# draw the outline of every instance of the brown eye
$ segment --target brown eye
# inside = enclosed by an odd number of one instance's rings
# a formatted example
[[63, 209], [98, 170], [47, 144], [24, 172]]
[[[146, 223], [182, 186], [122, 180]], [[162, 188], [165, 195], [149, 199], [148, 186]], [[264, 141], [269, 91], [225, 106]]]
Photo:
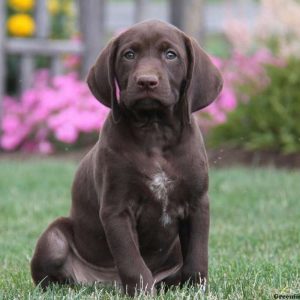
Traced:
[[135, 59], [135, 55], [134, 51], [130, 50], [129, 50], [125, 52], [123, 56], [127, 59], [130, 60], [131, 60]]
[[165, 53], [165, 55], [166, 59], [171, 60], [173, 60], [177, 58], [177, 54], [173, 51], [171, 50], [167, 50]]

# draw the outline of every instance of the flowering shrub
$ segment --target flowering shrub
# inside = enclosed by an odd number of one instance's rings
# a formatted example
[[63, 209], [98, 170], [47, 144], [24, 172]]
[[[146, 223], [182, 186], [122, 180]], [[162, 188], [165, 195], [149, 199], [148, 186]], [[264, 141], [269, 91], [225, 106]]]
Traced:
[[[236, 96], [239, 100], [235, 109], [226, 115], [226, 122], [217, 125], [210, 131], [209, 140], [211, 145], [235, 147], [253, 150], [270, 150], [285, 153], [300, 152], [300, 134], [298, 116], [300, 109], [299, 87], [300, 69], [299, 42], [300, 32], [299, 28], [300, 22], [300, 3], [294, 0], [287, 1], [281, 0], [261, 0], [261, 7], [254, 28], [251, 32], [246, 24], [237, 20], [228, 24], [227, 35], [235, 50], [243, 53], [243, 57], [261, 47], [269, 47], [271, 52], [281, 58], [268, 60], [267, 64], [263, 63], [258, 70], [255, 61], [249, 61], [248, 67], [244, 68], [244, 64], [240, 59], [236, 60], [239, 69], [243, 73], [249, 71], [253, 73], [254, 85], [251, 79], [234, 81]], [[266, 58], [264, 54], [261, 61], [266, 63]], [[262, 78], [259, 74], [264, 74]], [[261, 68], [263, 73], [259, 72]]]
[[92, 96], [87, 87], [86, 83], [79, 81], [75, 74], [62, 75], [51, 78], [47, 71], [40, 71], [37, 75], [33, 88], [26, 91], [21, 97], [19, 102], [9, 97], [4, 98], [4, 114], [2, 124], [2, 137], [0, 143], [2, 148], [9, 151], [18, 149], [38, 152], [49, 153], [53, 151], [61, 144], [63, 145], [77, 143], [80, 139], [83, 133], [88, 134], [97, 134], [107, 115], [108, 109], [103, 106]]
[[287, 61], [286, 65], [282, 67], [271, 65], [267, 66], [266, 69], [270, 83], [261, 90], [252, 93], [251, 100], [246, 103], [240, 103], [235, 110], [228, 114], [227, 122], [216, 127], [210, 132], [209, 140], [211, 145], [220, 146], [238, 147], [250, 150], [269, 150], [278, 151], [284, 153], [294, 153], [300, 151], [300, 131], [299, 122], [300, 100], [299, 88], [300, 84], [300, 60], [294, 58]]
[[223, 89], [217, 100], [215, 101], [201, 112], [200, 124], [206, 128], [226, 122], [228, 113], [234, 110], [237, 106], [239, 101], [247, 102], [254, 90], [257, 91], [268, 85], [269, 79], [266, 73], [265, 66], [269, 64], [279, 66], [283, 65], [283, 61], [274, 57], [268, 49], [262, 49], [251, 55], [247, 55], [237, 52], [233, 52], [232, 56], [228, 59], [221, 60], [220, 58], [212, 57], [212, 61], [221, 72], [223, 77], [224, 83]]
[[[290, 25], [299, 23], [300, 7], [294, 0], [289, 1], [279, 0], [261, 0], [260, 12], [255, 21], [256, 22], [253, 30], [250, 29], [249, 24], [244, 20], [231, 19], [226, 22], [225, 27], [225, 34], [233, 49], [233, 53], [229, 59], [221, 60], [213, 57], [213, 61], [221, 71], [224, 79], [224, 87], [218, 99], [205, 109], [201, 116], [200, 121], [205, 127], [217, 126], [226, 122], [228, 113], [234, 111], [240, 102], [245, 103], [253, 97], [257, 92], [261, 91], [270, 84], [270, 78], [267, 74], [266, 69], [266, 65], [283, 66], [286, 59], [282, 49], [281, 45], [288, 45], [287, 36], [296, 36], [296, 32], [300, 33], [299, 27]], [[269, 51], [269, 44], [270, 40], [277, 40], [279, 52], [272, 48]], [[292, 11], [293, 18], [285, 23], [285, 19], [290, 17]], [[297, 39], [292, 39], [292, 41], [297, 41]], [[295, 15], [299, 16], [296, 19]]]

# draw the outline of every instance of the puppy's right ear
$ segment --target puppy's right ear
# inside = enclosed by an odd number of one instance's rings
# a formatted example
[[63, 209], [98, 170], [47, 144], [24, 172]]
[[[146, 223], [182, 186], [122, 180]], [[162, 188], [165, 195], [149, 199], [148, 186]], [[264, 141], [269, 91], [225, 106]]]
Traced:
[[112, 109], [112, 113], [114, 121], [118, 122], [120, 118], [120, 110], [117, 99], [115, 79], [114, 64], [116, 56], [117, 46], [117, 39], [113, 39], [101, 52], [94, 66], [90, 70], [87, 77], [87, 82], [90, 89], [93, 95], [104, 105]]

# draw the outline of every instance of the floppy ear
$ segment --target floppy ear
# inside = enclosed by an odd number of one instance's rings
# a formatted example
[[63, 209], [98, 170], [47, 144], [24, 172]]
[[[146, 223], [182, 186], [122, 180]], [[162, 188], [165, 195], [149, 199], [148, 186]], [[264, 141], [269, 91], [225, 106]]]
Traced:
[[207, 106], [213, 102], [219, 94], [222, 88], [223, 84], [222, 76], [218, 70], [211, 61], [208, 55], [201, 48], [195, 40], [185, 36], [185, 42], [188, 60], [188, 64], [186, 81], [185, 90], [186, 112], [189, 114], [193, 112], [197, 111]]
[[112, 113], [114, 121], [118, 122], [120, 118], [120, 110], [119, 105], [117, 100], [115, 79], [114, 64], [116, 55], [117, 45], [117, 39], [114, 39], [102, 50], [94, 66], [90, 70], [87, 77], [87, 82], [90, 89], [93, 95], [104, 105], [112, 109]]

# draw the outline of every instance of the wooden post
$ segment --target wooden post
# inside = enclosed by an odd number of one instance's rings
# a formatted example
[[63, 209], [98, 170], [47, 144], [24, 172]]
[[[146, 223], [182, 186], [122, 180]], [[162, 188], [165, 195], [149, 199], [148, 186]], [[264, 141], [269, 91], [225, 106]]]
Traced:
[[174, 25], [180, 29], [183, 30], [183, 19], [184, 13], [185, 1], [179, 0], [169, 0], [169, 17], [170, 23]]
[[205, 24], [204, 19], [204, 8], [205, 0], [188, 0], [184, 1], [180, 0], [169, 0], [170, 22], [177, 27], [185, 32], [189, 35], [193, 36], [197, 40], [203, 42], [205, 30], [204, 25]]
[[37, 26], [36, 27], [36, 37], [45, 39], [48, 37], [50, 28], [49, 17], [48, 11], [47, 8], [47, 0], [37, 0], [35, 10], [35, 18]]
[[88, 71], [93, 64], [94, 64], [99, 53], [104, 44], [105, 28], [105, 16], [106, 0], [79, 0], [80, 25], [82, 36], [82, 41], [84, 46], [83, 59], [81, 74], [84, 79], [87, 75]]
[[[6, 79], [5, 68], [6, 68], [5, 61], [5, 42], [6, 28], [5, 24], [6, 16], [6, 2], [4, 1], [0, 1], [0, 125], [1, 123], [1, 117], [3, 112], [2, 109], [2, 105], [5, 92], [5, 83]], [[1, 135], [1, 130], [0, 133]]]
[[184, 16], [183, 25], [183, 29], [188, 35], [192, 36], [198, 41], [204, 43], [205, 33], [205, 27], [204, 12], [205, 6], [204, 8], [205, 1], [203, 0], [186, 0], [185, 3]]
[[[49, 33], [49, 16], [47, 10], [47, 0], [37, 0], [35, 9], [36, 31], [35, 35], [41, 42], [47, 38]], [[24, 53], [21, 57], [21, 70], [20, 74], [21, 78], [20, 82], [21, 88], [21, 94], [27, 89], [31, 87], [33, 81], [35, 66], [34, 56], [30, 53]]]
[[34, 73], [34, 59], [33, 55], [24, 53], [21, 57], [21, 64], [20, 77], [21, 93], [22, 93], [26, 90], [32, 86]]
[[52, 56], [51, 67], [51, 75], [59, 75], [63, 73], [63, 67], [60, 55], [54, 55], [56, 56]]
[[134, 18], [134, 22], [137, 23], [143, 21], [145, 18], [147, 7], [149, 1], [147, 0], [135, 0], [135, 5]]

